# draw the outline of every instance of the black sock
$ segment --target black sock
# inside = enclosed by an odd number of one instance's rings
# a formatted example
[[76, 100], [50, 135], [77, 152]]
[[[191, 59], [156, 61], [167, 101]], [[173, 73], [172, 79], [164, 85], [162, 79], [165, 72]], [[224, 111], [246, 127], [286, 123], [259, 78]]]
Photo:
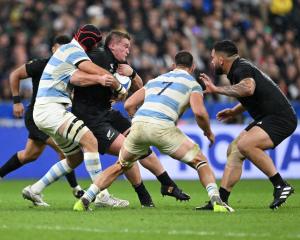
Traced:
[[12, 172], [17, 169], [21, 167], [22, 165], [22, 164], [19, 160], [16, 152], [0, 169], [0, 177], [4, 177], [5, 176], [9, 173]]
[[223, 202], [228, 203], [229, 195], [230, 197], [230, 192], [225, 189], [221, 187], [219, 189], [220, 197]]
[[272, 183], [274, 187], [278, 186], [282, 186], [286, 184], [285, 183], [280, 174], [278, 173], [275, 174], [275, 175], [269, 178], [269, 179]]
[[166, 171], [164, 171], [161, 175], [157, 176], [157, 178], [162, 185], [169, 186], [177, 187], [176, 183], [171, 179]]
[[66, 178], [69, 184], [72, 188], [76, 187], [78, 185], [75, 174], [74, 170], [64, 176], [66, 177]]
[[149, 193], [145, 187], [143, 183], [144, 182], [140, 182], [142, 183], [136, 186], [133, 186], [135, 190], [142, 205], [146, 204], [150, 202], [152, 202], [152, 201], [151, 197]]

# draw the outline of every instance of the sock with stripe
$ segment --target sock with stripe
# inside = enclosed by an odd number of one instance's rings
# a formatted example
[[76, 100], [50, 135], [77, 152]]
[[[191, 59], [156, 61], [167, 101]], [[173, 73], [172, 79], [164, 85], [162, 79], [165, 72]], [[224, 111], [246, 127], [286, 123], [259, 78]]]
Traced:
[[102, 167], [100, 161], [99, 153], [97, 152], [85, 152], [84, 155], [84, 161], [86, 169], [90, 176], [93, 182], [96, 178], [101, 172], [102, 171]]
[[90, 202], [92, 202], [95, 198], [97, 194], [98, 194], [100, 190], [99, 189], [95, 184], [91, 184], [89, 188], [82, 197], [83, 198], [87, 199]]
[[46, 187], [57, 180], [61, 177], [72, 171], [73, 169], [68, 166], [66, 159], [63, 159], [52, 166], [48, 172], [38, 181], [31, 186], [31, 189], [33, 192], [38, 194], [42, 192], [45, 187]]
[[212, 197], [218, 196], [217, 197], [221, 196], [219, 194], [218, 188], [216, 183], [210, 183], [208, 184], [207, 184], [206, 188], [209, 198], [212, 199]]

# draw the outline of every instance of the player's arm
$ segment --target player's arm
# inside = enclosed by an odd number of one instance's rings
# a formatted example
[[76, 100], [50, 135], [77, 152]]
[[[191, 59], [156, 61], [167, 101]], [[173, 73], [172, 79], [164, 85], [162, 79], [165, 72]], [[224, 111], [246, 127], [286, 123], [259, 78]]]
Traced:
[[209, 77], [205, 74], [200, 74], [200, 79], [205, 82], [206, 88], [206, 92], [211, 93], [215, 93], [224, 95], [232, 97], [245, 97], [253, 95], [255, 90], [256, 85], [254, 79], [252, 78], [245, 78], [243, 79], [238, 83], [234, 85], [226, 86], [215, 86]]
[[206, 109], [203, 101], [203, 97], [200, 93], [194, 92], [192, 92], [190, 98], [190, 105], [193, 112], [195, 116], [195, 119], [198, 125], [203, 131], [205, 136], [207, 136], [207, 137], [210, 142], [210, 147], [214, 142], [214, 140], [215, 138], [210, 126], [210, 123], [209, 116]]
[[130, 97], [126, 100], [124, 106], [130, 117], [134, 117], [133, 116], [137, 110], [140, 105], [144, 102], [145, 94], [145, 89], [143, 88], [141, 88], [137, 91]]
[[235, 106], [236, 107], [231, 108], [227, 108], [217, 113], [216, 117], [218, 121], [226, 122], [231, 120], [236, 116], [242, 113], [246, 110], [242, 105], [241, 103], [240, 103]]
[[22, 117], [24, 113], [24, 107], [20, 100], [19, 91], [20, 93], [20, 81], [29, 77], [27, 72], [25, 64], [24, 64], [13, 71], [11, 73], [9, 76], [9, 81], [12, 94], [13, 98], [13, 113], [15, 117]]
[[77, 70], [72, 74], [70, 82], [74, 85], [78, 86], [83, 87], [94, 85], [98, 83], [99, 84], [103, 85], [103, 81], [105, 85], [103, 86], [110, 86], [112, 80], [113, 81], [114, 81], [114, 77], [110, 74], [96, 75], [98, 74], [90, 74], [80, 70]]
[[78, 69], [86, 73], [100, 75], [98, 76], [102, 76], [102, 78], [92, 78], [86, 79], [86, 82], [90, 82], [90, 85], [96, 84], [100, 84], [103, 86], [110, 87], [114, 89], [118, 89], [118, 88], [122, 87], [118, 80], [113, 77], [111, 73], [104, 69], [105, 68], [100, 67], [91, 61], [87, 60], [86, 61], [82, 61], [80, 62], [76, 65]]
[[138, 90], [143, 87], [143, 82], [139, 75], [136, 72], [130, 65], [126, 64], [119, 64], [118, 67], [117, 72], [121, 75], [127, 76], [131, 78], [132, 81], [130, 89], [131, 90], [134, 92]]

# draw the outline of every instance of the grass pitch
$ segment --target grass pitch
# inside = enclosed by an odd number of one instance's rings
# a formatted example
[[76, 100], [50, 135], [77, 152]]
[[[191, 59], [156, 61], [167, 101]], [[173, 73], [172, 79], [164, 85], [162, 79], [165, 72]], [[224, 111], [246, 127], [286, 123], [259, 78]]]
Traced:
[[[22, 188], [34, 181], [4, 181], [0, 183], [0, 240], [29, 239], [45, 240], [88, 239], [119, 239], [141, 240], [196, 239], [265, 239], [300, 239], [300, 200], [299, 196], [300, 186], [299, 180], [291, 180], [290, 183], [296, 188], [296, 193], [288, 199], [288, 203], [276, 211], [269, 210], [268, 206], [272, 199], [272, 185], [266, 180], [260, 180], [250, 181], [242, 180], [235, 188], [230, 199], [231, 206], [235, 208], [236, 212], [231, 214], [194, 211], [194, 207], [204, 203], [208, 196], [197, 181], [177, 181], [178, 185], [191, 195], [192, 199], [188, 202], [178, 202], [169, 197], [162, 197], [159, 192], [159, 183], [150, 181], [144, 183], [152, 195], [156, 208], [152, 209], [141, 209], [137, 197], [134, 191], [126, 181], [116, 181], [109, 190], [115, 196], [130, 200], [130, 207], [126, 209], [118, 209], [98, 208], [91, 212], [73, 212], [72, 207], [75, 201], [66, 181], [59, 181], [44, 191], [44, 199], [52, 206], [48, 208], [33, 207], [30, 202], [22, 199], [21, 194]], [[82, 187], [87, 187], [89, 183], [81, 180]]]

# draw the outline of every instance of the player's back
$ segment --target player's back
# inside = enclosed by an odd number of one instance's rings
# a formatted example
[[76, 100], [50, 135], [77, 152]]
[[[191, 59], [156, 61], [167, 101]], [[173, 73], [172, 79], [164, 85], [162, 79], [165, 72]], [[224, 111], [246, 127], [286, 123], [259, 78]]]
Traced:
[[42, 74], [36, 99], [36, 103], [40, 103], [41, 104], [51, 102], [67, 103], [71, 104], [70, 95], [71, 90], [69, 83], [72, 75], [77, 68], [76, 66], [82, 61], [90, 59], [88, 57], [82, 48], [77, 42], [72, 40], [72, 42], [61, 46], [57, 50], [49, 60]]
[[158, 122], [168, 122], [173, 124], [177, 121], [179, 117], [184, 111], [189, 104], [190, 96], [192, 92], [198, 92], [202, 94], [202, 89], [198, 82], [186, 71], [180, 69], [176, 69], [165, 74], [161, 75], [154, 79], [149, 81], [144, 87], [146, 92], [145, 93], [145, 99], [143, 105], [139, 108], [134, 117], [133, 121]]

